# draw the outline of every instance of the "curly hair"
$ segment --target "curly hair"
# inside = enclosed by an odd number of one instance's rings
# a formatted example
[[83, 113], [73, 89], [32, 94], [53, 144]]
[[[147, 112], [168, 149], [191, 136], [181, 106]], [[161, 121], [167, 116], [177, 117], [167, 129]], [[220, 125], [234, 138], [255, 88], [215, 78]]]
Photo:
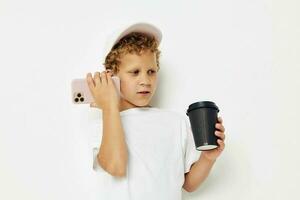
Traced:
[[153, 36], [150, 36], [143, 33], [137, 32], [133, 32], [129, 34], [120, 39], [120, 41], [113, 46], [112, 49], [107, 55], [105, 59], [104, 65], [106, 70], [112, 70], [113, 74], [117, 74], [119, 71], [119, 67], [121, 63], [122, 54], [123, 55], [124, 55], [128, 53], [134, 53], [138, 55], [140, 55], [145, 51], [150, 50], [151, 52], [156, 54], [157, 68], [160, 69], [159, 60], [161, 52], [158, 48], [158, 43]]

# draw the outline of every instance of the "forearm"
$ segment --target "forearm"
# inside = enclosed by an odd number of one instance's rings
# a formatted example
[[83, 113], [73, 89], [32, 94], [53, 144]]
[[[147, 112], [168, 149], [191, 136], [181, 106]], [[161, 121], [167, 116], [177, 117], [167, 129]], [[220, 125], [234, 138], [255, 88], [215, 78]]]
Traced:
[[200, 157], [192, 166], [189, 172], [190, 173], [185, 174], [185, 181], [183, 187], [187, 190], [191, 192], [197, 189], [202, 182], [206, 179], [213, 166], [215, 162], [207, 159], [203, 156], [200, 156]]
[[103, 109], [102, 115], [103, 125], [103, 131], [102, 140], [99, 151], [98, 156], [98, 160], [101, 166], [107, 171], [113, 175], [118, 175], [123, 176], [126, 170], [127, 166], [127, 157], [128, 159], [127, 146], [125, 141], [125, 137], [121, 121], [119, 110], [116, 106], [108, 109]]

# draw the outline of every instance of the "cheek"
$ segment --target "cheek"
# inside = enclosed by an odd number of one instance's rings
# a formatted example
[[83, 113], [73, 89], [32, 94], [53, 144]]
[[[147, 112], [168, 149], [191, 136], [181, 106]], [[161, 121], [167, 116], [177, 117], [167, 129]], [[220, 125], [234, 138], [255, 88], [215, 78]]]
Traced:
[[152, 84], [153, 86], [157, 86], [158, 82], [158, 78], [156, 78], [158, 77], [154, 78]]
[[135, 87], [134, 83], [131, 82], [127, 80], [127, 82], [125, 79], [123, 82], [122, 80], [120, 87], [123, 92], [128, 93], [132, 93], [136, 90]]

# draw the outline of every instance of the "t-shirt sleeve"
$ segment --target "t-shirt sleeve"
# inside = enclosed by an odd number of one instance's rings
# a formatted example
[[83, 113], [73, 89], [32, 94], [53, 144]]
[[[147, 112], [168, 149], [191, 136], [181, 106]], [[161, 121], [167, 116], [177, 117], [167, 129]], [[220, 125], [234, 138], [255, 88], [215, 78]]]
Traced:
[[105, 171], [100, 165], [98, 162], [97, 155], [99, 151], [99, 148], [94, 147], [93, 150], [93, 170], [97, 171], [98, 172], [105, 172]]
[[101, 172], [105, 172], [105, 171], [100, 165], [98, 162], [97, 154], [98, 154], [100, 146], [102, 139], [102, 123], [98, 121], [96, 121], [98, 122], [92, 121], [90, 124], [89, 130], [88, 132], [90, 136], [89, 141], [89, 148], [92, 156], [92, 160], [91, 167], [92, 167], [94, 171]]
[[182, 141], [183, 151], [184, 169], [184, 173], [186, 173], [190, 171], [191, 165], [197, 161], [199, 159], [201, 152], [197, 150], [194, 142], [193, 134], [191, 129], [189, 120], [186, 118], [183, 119], [181, 125]]

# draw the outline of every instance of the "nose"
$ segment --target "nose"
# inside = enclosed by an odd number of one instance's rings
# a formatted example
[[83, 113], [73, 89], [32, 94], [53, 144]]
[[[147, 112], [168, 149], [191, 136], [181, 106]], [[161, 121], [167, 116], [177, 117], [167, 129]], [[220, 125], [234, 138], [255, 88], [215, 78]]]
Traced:
[[151, 82], [150, 77], [147, 73], [142, 73], [140, 80], [140, 84], [143, 85], [149, 86]]

